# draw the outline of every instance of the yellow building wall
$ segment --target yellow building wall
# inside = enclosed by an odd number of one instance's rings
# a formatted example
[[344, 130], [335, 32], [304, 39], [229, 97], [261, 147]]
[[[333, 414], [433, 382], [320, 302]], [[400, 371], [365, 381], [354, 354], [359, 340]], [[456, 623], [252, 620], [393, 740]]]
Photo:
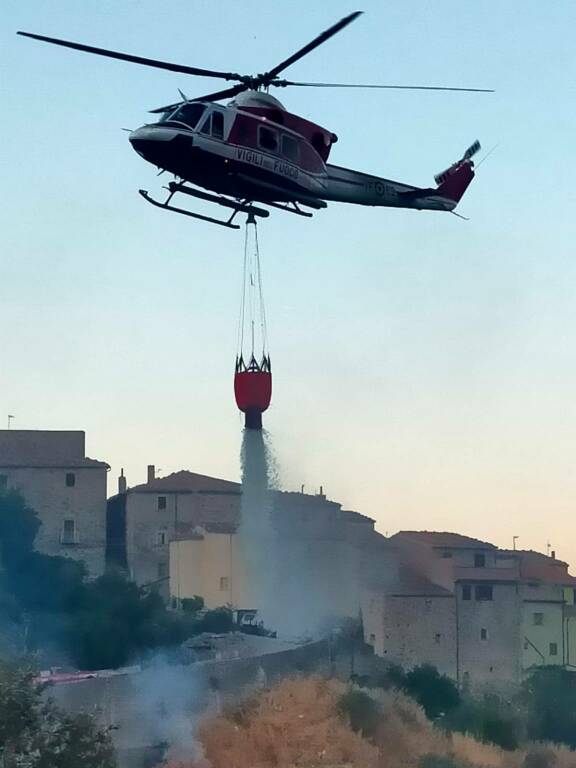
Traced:
[[229, 534], [207, 533], [200, 538], [170, 542], [170, 596], [179, 599], [191, 598], [201, 595], [208, 610], [225, 606], [236, 608], [255, 608], [247, 588], [244, 566], [238, 542], [237, 536]]
[[[533, 667], [564, 664], [563, 607], [562, 603], [548, 603], [526, 602], [523, 607], [522, 632], [521, 640], [522, 646], [522, 670], [527, 671]], [[557, 654], [551, 653], [551, 644], [556, 644]], [[542, 617], [542, 623], [538, 625], [536, 617], [540, 613]]]
[[566, 652], [566, 666], [573, 670], [576, 670], [576, 607], [572, 605], [565, 610], [565, 616], [564, 620], [565, 624]]

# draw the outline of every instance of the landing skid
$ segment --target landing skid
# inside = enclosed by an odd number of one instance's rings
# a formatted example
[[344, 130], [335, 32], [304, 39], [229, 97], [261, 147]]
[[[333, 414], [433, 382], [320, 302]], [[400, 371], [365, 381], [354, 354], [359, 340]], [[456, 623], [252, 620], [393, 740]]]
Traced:
[[[139, 194], [148, 202], [159, 208], [232, 229], [239, 229], [240, 225], [232, 223], [238, 213], [245, 213], [252, 216], [269, 217], [269, 211], [256, 207], [249, 203], [239, 202], [222, 197], [195, 190], [175, 182], [171, 182], [166, 188], [169, 194], [165, 202], [160, 202], [151, 197], [146, 190], [139, 190]], [[225, 207], [232, 209], [232, 213], [227, 220], [218, 219], [190, 211], [170, 205], [172, 198], [176, 193], [181, 193]]]

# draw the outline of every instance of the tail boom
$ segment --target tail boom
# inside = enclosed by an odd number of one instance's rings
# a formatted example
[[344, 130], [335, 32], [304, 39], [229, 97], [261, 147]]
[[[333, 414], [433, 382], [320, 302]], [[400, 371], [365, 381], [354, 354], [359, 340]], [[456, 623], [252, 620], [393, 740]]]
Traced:
[[452, 211], [460, 201], [474, 177], [474, 164], [471, 157], [481, 147], [476, 141], [462, 158], [436, 177], [437, 188], [421, 188], [327, 164], [328, 177], [324, 199], [352, 203], [369, 206], [409, 208], [420, 210]]

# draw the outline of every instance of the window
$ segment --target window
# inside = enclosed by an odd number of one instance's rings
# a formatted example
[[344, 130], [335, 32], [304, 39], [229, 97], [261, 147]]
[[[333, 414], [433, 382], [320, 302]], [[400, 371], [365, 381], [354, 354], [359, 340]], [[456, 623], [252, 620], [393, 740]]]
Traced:
[[[171, 120], [176, 120], [184, 123], [190, 127], [195, 128], [203, 114], [205, 110], [205, 106], [197, 103], [186, 104], [178, 108], [170, 117]], [[164, 115], [162, 119], [166, 119]]]
[[492, 585], [476, 585], [475, 596], [477, 601], [493, 601], [493, 589]]
[[536, 626], [542, 626], [544, 623], [544, 614], [540, 612], [536, 612], [538, 613], [533, 613], [533, 625]]
[[0, 474], [0, 489], [6, 489], [7, 487], [8, 476], [4, 474]]
[[469, 585], [463, 585], [462, 590], [462, 599], [467, 601], [471, 600], [471, 586]]
[[557, 656], [558, 654], [558, 644], [553, 642], [552, 641], [549, 645], [549, 652], [550, 656]]
[[63, 522], [63, 526], [61, 536], [61, 544], [76, 544], [76, 528], [74, 519], [65, 519]]
[[201, 133], [215, 137], [215, 138], [222, 139], [224, 134], [224, 116], [222, 112], [215, 111], [207, 117], [201, 129]]
[[274, 152], [278, 152], [278, 135], [276, 131], [270, 128], [261, 125], [259, 128], [259, 146], [264, 149]]
[[524, 646], [523, 644], [524, 650], [528, 650], [530, 646], [529, 642], [526, 638], [524, 641]]
[[485, 566], [485, 555], [480, 553], [476, 553], [474, 556], [474, 567], [479, 568], [484, 568]]
[[167, 497], [165, 496], [158, 496], [157, 501], [157, 506], [158, 510], [165, 510], [167, 507]]
[[162, 546], [166, 544], [167, 542], [167, 534], [166, 529], [162, 529], [158, 531], [157, 536], [157, 544]]
[[219, 139], [222, 139], [224, 134], [224, 116], [222, 112], [216, 111], [212, 115], [212, 136]]
[[168, 562], [163, 561], [158, 563], [158, 579], [164, 579], [168, 577], [169, 573], [169, 569]]
[[299, 156], [299, 145], [297, 140], [291, 136], [286, 135], [282, 135], [282, 154], [288, 159], [294, 162], [298, 162]]
[[486, 628], [481, 628], [480, 633], [480, 638], [483, 642], [484, 641], [488, 640], [488, 632]]
[[67, 487], [74, 487], [75, 485], [76, 478], [74, 473], [66, 473], [65, 479], [65, 483]]
[[376, 637], [374, 633], [370, 634], [369, 642], [372, 646], [374, 645], [376, 641]]
[[441, 636], [441, 634], [440, 633], [436, 633], [434, 637], [434, 641], [436, 644], [440, 644]]
[[220, 591], [227, 591], [229, 588], [229, 581], [228, 577], [220, 577]]
[[442, 554], [442, 558], [445, 559], [450, 559], [454, 556], [453, 555], [451, 552], [447, 551], [443, 551]]

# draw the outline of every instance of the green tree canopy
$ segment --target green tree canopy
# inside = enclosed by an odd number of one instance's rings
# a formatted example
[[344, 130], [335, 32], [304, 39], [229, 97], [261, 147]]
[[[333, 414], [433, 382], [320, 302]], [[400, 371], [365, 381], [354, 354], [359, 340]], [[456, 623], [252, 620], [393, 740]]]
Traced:
[[115, 768], [114, 753], [109, 734], [106, 730], [100, 729], [92, 717], [85, 715], [70, 716], [62, 711], [43, 695], [43, 686], [35, 682], [35, 674], [30, 667], [13, 665], [0, 661], [0, 762], [4, 768], [101, 768]]

